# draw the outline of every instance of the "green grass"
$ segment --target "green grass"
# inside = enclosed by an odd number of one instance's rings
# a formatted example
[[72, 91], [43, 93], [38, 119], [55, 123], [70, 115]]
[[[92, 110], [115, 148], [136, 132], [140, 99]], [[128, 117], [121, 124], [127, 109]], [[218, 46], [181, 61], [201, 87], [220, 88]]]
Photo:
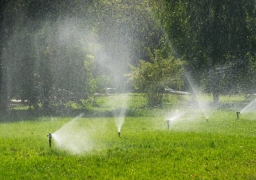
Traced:
[[121, 138], [117, 137], [117, 132], [113, 118], [83, 118], [78, 121], [80, 126], [86, 130], [97, 129], [90, 136], [95, 143], [94, 147], [91, 151], [80, 154], [73, 154], [58, 148], [54, 142], [52, 148], [48, 148], [48, 138], [45, 136], [50, 132], [54, 132], [72, 119], [68, 118], [40, 118], [33, 121], [26, 121], [10, 123], [1, 123], [0, 140], [1, 163], [0, 170], [0, 178], [3, 179], [255, 179], [256, 177], [256, 121], [243, 119], [237, 120], [234, 113], [218, 111], [207, 123], [204, 118], [199, 116], [193, 120], [184, 118], [184, 121], [171, 123], [170, 129], [168, 131], [163, 117], [149, 117], [127, 118], [123, 126], [121, 133]]
[[[192, 109], [178, 120], [170, 123], [170, 128], [167, 130], [166, 117], [163, 113], [169, 110], [157, 108], [150, 109], [142, 107], [144, 103], [140, 96], [132, 96], [136, 99], [130, 99], [132, 109], [138, 111], [136, 116], [127, 116], [123, 125], [119, 139], [114, 117], [103, 117], [98, 116], [90, 117], [86, 115], [70, 124], [73, 117], [37, 117], [29, 118], [21, 117], [11, 121], [6, 120], [0, 123], [0, 179], [100, 179], [115, 179], [119, 180], [132, 179], [235, 179], [256, 179], [256, 117], [254, 113], [242, 114], [238, 120], [234, 111], [228, 110], [218, 110], [213, 112], [207, 123], [203, 114]], [[71, 143], [90, 141], [87, 145], [92, 148], [79, 153], [73, 153], [66, 149], [59, 148], [54, 138], [52, 148], [49, 148], [47, 134], [58, 130], [64, 125], [73, 126], [67, 133], [79, 135], [81, 130], [86, 133], [74, 138]], [[106, 99], [101, 99], [97, 111], [107, 111], [111, 114], [112, 106], [118, 107], [117, 99], [108, 104]], [[172, 99], [167, 103], [173, 103]]]

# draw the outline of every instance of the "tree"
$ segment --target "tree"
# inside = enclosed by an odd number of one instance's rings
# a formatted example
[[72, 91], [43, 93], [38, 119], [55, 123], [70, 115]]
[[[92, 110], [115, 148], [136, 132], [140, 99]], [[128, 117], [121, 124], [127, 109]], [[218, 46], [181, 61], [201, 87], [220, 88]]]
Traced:
[[123, 76], [123, 74], [128, 73], [130, 70], [128, 64], [137, 65], [140, 58], [149, 61], [149, 59], [146, 47], [155, 48], [160, 48], [161, 44], [160, 41], [163, 35], [161, 27], [153, 15], [150, 5], [147, 0], [123, 1], [114, 0], [110, 1], [102, 0], [95, 4], [96, 7], [95, 12], [95, 17], [97, 17], [94, 22], [97, 32], [98, 40], [101, 45], [101, 51], [95, 55], [95, 61], [99, 62], [97, 67], [99, 71], [110, 77], [112, 87], [119, 88], [125, 90], [129, 89]]
[[[214, 0], [198, 1], [194, 0], [190, 1], [185, 0], [181, 1], [167, 0], [158, 2], [158, 7], [162, 7], [164, 11], [160, 13], [160, 17], [170, 40], [177, 52], [176, 54], [184, 56], [188, 63], [188, 69], [192, 71], [191, 73], [198, 84], [201, 80], [201, 77], [206, 75], [210, 77], [207, 81], [209, 86], [207, 87], [209, 91], [213, 93], [213, 97], [214, 101], [218, 102], [219, 95], [228, 89], [221, 89], [223, 83], [236, 89], [241, 88], [241, 85], [247, 85], [244, 83], [238, 83], [243, 78], [247, 83], [251, 80], [244, 77], [249, 77], [248, 71], [250, 64], [248, 54], [253, 54], [255, 47], [251, 46], [255, 40], [253, 37], [252, 24], [256, 24], [252, 20], [255, 15], [255, 1], [248, 1], [244, 0], [240, 1], [227, 1]], [[232, 74], [232, 81], [226, 79], [227, 74]], [[232, 73], [229, 72], [234, 69], [237, 69]], [[228, 82], [232, 82], [233, 84], [228, 84]]]
[[[99, 83], [102, 82], [102, 75], [111, 81], [111, 85], [122, 90], [128, 90], [123, 75], [130, 70], [128, 64], [137, 65], [139, 59], [143, 59], [149, 62], [150, 60], [145, 47], [161, 49], [163, 34], [163, 30], [153, 15], [150, 5], [147, 0], [124, 1], [114, 0], [109, 1], [103, 0], [96, 1], [88, 0], [84, 1], [80, 0], [69, 1], [47, 0], [9, 0], [4, 7], [4, 12], [2, 18], [4, 36], [4, 42], [1, 49], [4, 53], [2, 57], [2, 73], [3, 87], [6, 99], [11, 98], [19, 98], [29, 100], [36, 109], [40, 103], [45, 111], [47, 111], [68, 101], [72, 98], [78, 101], [83, 98], [87, 98], [94, 93], [93, 90], [99, 90]], [[91, 54], [94, 58], [87, 58]], [[107, 86], [105, 81], [102, 86]]]
[[165, 92], [165, 88], [172, 86], [175, 84], [179, 84], [179, 86], [183, 84], [181, 77], [183, 71], [181, 67], [181, 61], [176, 59], [171, 55], [164, 57], [160, 50], [149, 51], [149, 55], [151, 62], [148, 62], [144, 60], [140, 60], [139, 66], [137, 67], [131, 65], [132, 73], [128, 75], [132, 81], [135, 88], [140, 91], [144, 92], [147, 98], [149, 106], [161, 105], [163, 96]]
[[[87, 1], [83, 2], [79, 1], [36, 1], [32, 0], [28, 1], [21, 0], [19, 1], [8, 1], [4, 7], [4, 12], [1, 18], [4, 25], [3, 32], [9, 32], [4, 34], [4, 41], [1, 45], [1, 61], [2, 68], [1, 70], [3, 79], [2, 88], [5, 94], [6, 100], [10, 98], [16, 98], [29, 100], [36, 109], [41, 102], [43, 111], [49, 111], [53, 108], [71, 100], [77, 102], [83, 98], [87, 98], [92, 92], [87, 85], [91, 80], [91, 69], [88, 68], [92, 62], [86, 56], [92, 52], [89, 51], [88, 38], [84, 33], [85, 26], [88, 24], [86, 18], [80, 18], [88, 12], [85, 9], [90, 7], [90, 4], [94, 1]], [[78, 4], [83, 3], [83, 8]]]
[[14, 23], [11, 22], [12, 16], [8, 16], [10, 15], [10, 8], [13, 4], [13, 3], [7, 0], [3, 0], [1, 1], [0, 2], [0, 111], [7, 111], [9, 108], [9, 101], [8, 96], [9, 98], [8, 85], [8, 79], [7, 81], [8, 75], [7, 76], [8, 71], [7, 62], [5, 58], [6, 54], [7, 54], [7, 50], [6, 48], [8, 36], [11, 34], [11, 30], [9, 26]]

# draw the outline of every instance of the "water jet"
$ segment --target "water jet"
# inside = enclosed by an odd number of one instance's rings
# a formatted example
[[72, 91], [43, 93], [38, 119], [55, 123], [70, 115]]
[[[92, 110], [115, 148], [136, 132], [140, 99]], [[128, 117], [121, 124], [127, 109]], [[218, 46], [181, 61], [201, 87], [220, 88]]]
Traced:
[[255, 111], [256, 107], [256, 99], [255, 99], [248, 104], [241, 110], [240, 110], [239, 114], [242, 113]]
[[49, 146], [51, 149], [51, 144], [52, 134], [50, 133], [46, 136], [49, 137]]
[[169, 114], [171, 115], [167, 115], [170, 116], [165, 119], [165, 120], [167, 124], [167, 128], [170, 129], [170, 123], [178, 120], [184, 113], [185, 112], [181, 112], [178, 110], [174, 111], [176, 112]]

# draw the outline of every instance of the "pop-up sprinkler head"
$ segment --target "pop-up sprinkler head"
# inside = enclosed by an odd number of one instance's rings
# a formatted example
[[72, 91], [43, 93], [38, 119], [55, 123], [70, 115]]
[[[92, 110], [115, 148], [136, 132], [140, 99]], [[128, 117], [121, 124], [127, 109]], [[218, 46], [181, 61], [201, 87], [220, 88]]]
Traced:
[[118, 132], [118, 136], [120, 137], [120, 132]]
[[52, 134], [50, 132], [47, 136], [49, 137], [49, 146], [51, 149], [51, 144]]
[[237, 118], [238, 120], [239, 118], [240, 112], [236, 112]]
[[206, 122], [208, 122], [208, 118], [206, 118]]
[[167, 122], [167, 127], [169, 131], [170, 121], [170, 120], [165, 121]]

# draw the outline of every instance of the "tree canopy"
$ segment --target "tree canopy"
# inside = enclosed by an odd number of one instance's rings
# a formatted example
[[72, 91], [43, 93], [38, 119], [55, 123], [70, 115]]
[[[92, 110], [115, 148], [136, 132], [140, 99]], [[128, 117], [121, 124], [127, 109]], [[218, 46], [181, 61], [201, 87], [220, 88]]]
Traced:
[[[177, 52], [177, 55], [182, 56], [188, 61], [188, 67], [196, 80], [199, 83], [202, 78], [208, 76], [207, 87], [209, 91], [213, 93], [215, 99], [217, 102], [219, 93], [227, 93], [228, 90], [233, 89], [239, 90], [248, 88], [248, 84], [250, 84], [252, 75], [250, 69], [252, 61], [255, 61], [255, 14], [255, 1], [228, 1], [230, 0], [222, 1], [211, 0], [203, 1], [174, 1], [159, 1], [159, 7], [163, 7], [164, 11], [160, 11], [160, 17], [170, 40]], [[227, 88], [222, 88], [224, 84]], [[198, 71], [202, 69], [205, 71]]]
[[8, 100], [14, 98], [19, 99], [28, 100], [35, 109], [41, 107], [45, 112], [50, 111], [55, 107], [61, 106], [72, 100], [79, 103], [82, 99], [86, 99], [102, 88], [109, 86], [123, 90], [127, 89], [123, 75], [129, 71], [128, 63], [137, 64], [140, 57], [147, 58], [146, 47], [158, 47], [161, 36], [160, 27], [155, 25], [155, 21], [150, 9], [148, 1], [135, 1], [132, 3], [128, 1], [107, 1], [103, 0], [99, 1], [83, 1], [79, 0], [71, 1], [47, 1], [21, 0], [19, 1], [7, 1], [2, 2], [1, 27], [2, 38], [1, 45], [1, 54], [2, 96], [1, 101], [3, 109], [8, 108]]
[[131, 66], [132, 72], [129, 76], [132, 81], [135, 88], [146, 94], [149, 106], [161, 105], [163, 96], [166, 92], [165, 93], [165, 88], [175, 87], [176, 88], [180, 87], [183, 83], [182, 78], [183, 69], [181, 68], [182, 63], [180, 60], [176, 59], [170, 54], [166, 57], [164, 57], [160, 50], [155, 49], [154, 51], [149, 50], [150, 63], [144, 60], [139, 60], [139, 67]]
[[[78, 103], [107, 87], [117, 88], [121, 92], [131, 90], [123, 75], [130, 73], [136, 87], [149, 90], [148, 97], [158, 97], [149, 95], [153, 92], [157, 93], [159, 89], [172, 81], [182, 71], [178, 65], [177, 59], [182, 59], [187, 62], [183, 67], [185, 72], [191, 75], [195, 82], [207, 92], [213, 93], [214, 100], [217, 102], [220, 94], [237, 92], [250, 93], [255, 85], [255, 71], [256, 63], [255, 59], [256, 41], [256, 8], [254, 0], [231, 1], [211, 0], [199, 1], [191, 0], [136, 0], [132, 1], [122, 0], [102, 0], [94, 1], [84, 0], [64, 1], [51, 0], [26, 0], [12, 1], [2, 0], [0, 4], [0, 68], [0, 110], [7, 110], [9, 99], [16, 98], [29, 100], [34, 108], [49, 111], [56, 107], [64, 106], [72, 100]], [[158, 103], [162, 95], [160, 92], [159, 99], [149, 99], [149, 104], [154, 102]], [[131, 65], [133, 72], [131, 74], [129, 65]]]

